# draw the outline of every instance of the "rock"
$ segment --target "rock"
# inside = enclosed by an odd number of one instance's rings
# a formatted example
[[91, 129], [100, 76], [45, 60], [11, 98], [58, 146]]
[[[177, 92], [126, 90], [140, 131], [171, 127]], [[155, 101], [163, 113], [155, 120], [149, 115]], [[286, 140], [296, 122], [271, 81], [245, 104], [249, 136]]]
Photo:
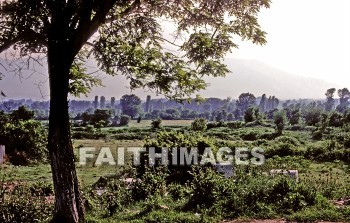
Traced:
[[217, 164], [216, 166], [215, 164], [215, 168], [217, 172], [224, 174], [225, 178], [229, 178], [234, 176], [233, 165], [229, 164], [225, 165], [221, 164]]

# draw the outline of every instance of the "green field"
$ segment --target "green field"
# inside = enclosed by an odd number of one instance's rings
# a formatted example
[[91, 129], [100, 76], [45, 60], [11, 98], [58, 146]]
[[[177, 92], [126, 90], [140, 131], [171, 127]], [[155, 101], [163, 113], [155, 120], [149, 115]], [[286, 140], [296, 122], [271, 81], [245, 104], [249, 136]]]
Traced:
[[[152, 129], [149, 121], [144, 120], [140, 123], [133, 121], [126, 127], [114, 127], [90, 130], [88, 135], [92, 139], [73, 139], [78, 179], [88, 202], [88, 218], [90, 222], [220, 222], [226, 219], [275, 219], [284, 218], [296, 221], [316, 221], [320, 220], [337, 221], [349, 221], [348, 214], [350, 210], [347, 206], [335, 206], [334, 201], [347, 198], [350, 194], [349, 163], [345, 162], [348, 150], [339, 142], [331, 144], [341, 129], [334, 128], [320, 140], [313, 139], [313, 128], [308, 127], [297, 131], [286, 129], [281, 136], [275, 135], [275, 129], [271, 123], [266, 123], [262, 125], [233, 127], [223, 125], [195, 133], [190, 128], [192, 121], [184, 120], [163, 121], [161, 129]], [[131, 167], [131, 158], [130, 154], [126, 156], [127, 166], [95, 165], [95, 161], [102, 147], [110, 147], [113, 157], [117, 159], [116, 148], [141, 147], [157, 142], [159, 146], [170, 145], [181, 146], [181, 143], [194, 146], [198, 141], [198, 145], [207, 143], [215, 147], [227, 147], [231, 148], [242, 147], [254, 148], [258, 146], [264, 149], [268, 160], [261, 166], [235, 166], [236, 177], [229, 179], [223, 179], [221, 175], [202, 169], [204, 175], [194, 175], [197, 179], [182, 186], [177, 182], [169, 183], [164, 179], [172, 172], [162, 169], [151, 169], [141, 177], [135, 188], [131, 190], [118, 180], [124, 177], [135, 177], [135, 169]], [[8, 187], [52, 188], [51, 170], [49, 164], [42, 163], [32, 164], [28, 166], [16, 166], [8, 164], [1, 166], [1, 181]], [[271, 178], [268, 173], [272, 169], [295, 169], [299, 171], [299, 184], [288, 178], [286, 183], [283, 177]], [[79, 165], [79, 150], [84, 147], [92, 147], [96, 148], [94, 159], [88, 159], [86, 165]], [[246, 211], [234, 205], [229, 206], [230, 202], [238, 202]], [[238, 193], [232, 198], [224, 194], [231, 189], [233, 194]], [[106, 194], [101, 196], [96, 194], [102, 187]], [[275, 197], [276, 201], [269, 201], [268, 197]], [[43, 204], [34, 199], [35, 204], [39, 206]], [[187, 176], [184, 172], [177, 180]], [[187, 206], [193, 202], [200, 206]], [[236, 211], [225, 211], [229, 207]], [[144, 194], [145, 198], [141, 198], [139, 193]], [[267, 196], [261, 200], [259, 196]], [[8, 199], [15, 195], [8, 195]], [[330, 154], [324, 157], [324, 153]], [[249, 199], [255, 200], [250, 203]], [[134, 193], [138, 194], [136, 198]]]

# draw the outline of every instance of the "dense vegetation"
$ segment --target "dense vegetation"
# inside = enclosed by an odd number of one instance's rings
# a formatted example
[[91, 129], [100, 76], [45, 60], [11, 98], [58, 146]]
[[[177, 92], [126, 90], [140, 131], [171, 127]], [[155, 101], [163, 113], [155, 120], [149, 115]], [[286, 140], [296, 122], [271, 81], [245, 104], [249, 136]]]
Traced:
[[[282, 108], [262, 111], [262, 104], [247, 108], [238, 119], [228, 121], [229, 112], [221, 107], [211, 113], [221, 114], [221, 118], [208, 120], [204, 117], [188, 121], [181, 120], [169, 121], [160, 119], [148, 120], [143, 119], [133, 120], [125, 114], [121, 115], [120, 123], [115, 127], [109, 122], [113, 112], [97, 109], [82, 123], [72, 123], [72, 129], [78, 160], [79, 148], [93, 144], [99, 148], [107, 145], [112, 148], [123, 146], [143, 146], [147, 148], [154, 147], [159, 152], [161, 148], [187, 148], [198, 147], [200, 152], [209, 147], [216, 151], [220, 148], [227, 147], [231, 149], [245, 147], [249, 149], [259, 147], [263, 149], [267, 161], [261, 166], [247, 165], [235, 165], [233, 178], [225, 178], [209, 164], [205, 166], [164, 166], [158, 165], [151, 167], [144, 165], [133, 167], [130, 158], [127, 166], [110, 167], [106, 166], [96, 167], [92, 158], [86, 166], [79, 166], [79, 180], [84, 187], [83, 192], [84, 202], [87, 208], [88, 222], [220, 222], [225, 219], [267, 219], [284, 218], [295, 221], [349, 221], [350, 211], [349, 203], [350, 189], [350, 114], [348, 110], [335, 110], [335, 103], [331, 108], [315, 103], [301, 105], [285, 102]], [[47, 182], [51, 174], [48, 170], [41, 176], [34, 176], [27, 180], [26, 169], [48, 168], [45, 162], [47, 155], [45, 147], [45, 124], [32, 120], [34, 113], [23, 107], [8, 113], [1, 113], [1, 142], [7, 144], [7, 164], [1, 167], [0, 214], [0, 222], [18, 222], [49, 221], [53, 208], [53, 186]], [[268, 172], [273, 169], [299, 170], [299, 182], [287, 176], [272, 177]], [[15, 163], [20, 153], [26, 162]], [[29, 147], [21, 147], [24, 139]], [[146, 152], [141, 160], [147, 161]], [[32, 166], [14, 167], [18, 164]]]

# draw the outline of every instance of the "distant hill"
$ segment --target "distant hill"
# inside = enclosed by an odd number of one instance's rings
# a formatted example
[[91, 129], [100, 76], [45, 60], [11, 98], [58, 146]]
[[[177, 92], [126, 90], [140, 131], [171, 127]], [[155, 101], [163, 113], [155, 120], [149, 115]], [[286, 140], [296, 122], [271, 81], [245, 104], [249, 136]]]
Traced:
[[226, 59], [225, 62], [232, 73], [227, 75], [225, 78], [209, 78], [208, 81], [212, 83], [203, 94], [208, 96], [212, 95], [229, 96], [236, 98], [243, 92], [248, 92], [252, 93], [256, 96], [260, 96], [264, 93], [275, 96], [282, 99], [297, 99], [301, 98], [316, 99], [320, 99], [325, 97], [324, 95], [327, 89], [332, 88], [341, 88], [336, 84], [327, 82], [319, 79], [303, 77], [285, 72], [277, 69], [255, 60]]
[[[228, 57], [225, 61], [232, 73], [223, 78], [205, 78], [210, 85], [206, 90], [199, 93], [205, 97], [215, 97], [224, 98], [228, 97], [237, 98], [242, 92], [249, 92], [258, 97], [265, 93], [268, 95], [274, 95], [281, 99], [297, 99], [301, 98], [316, 99], [325, 98], [324, 94], [326, 90], [333, 87], [340, 88], [338, 85], [321, 80], [312, 78], [308, 78], [292, 74], [276, 69], [258, 61], [252, 60], [229, 59]], [[0, 72], [6, 75], [0, 82], [0, 90], [2, 90], [7, 94], [9, 98], [21, 98], [44, 99], [48, 99], [48, 80], [45, 69], [42, 68], [41, 74], [35, 74], [31, 76], [31, 72], [25, 72], [21, 81], [17, 76], [15, 77], [11, 74], [7, 74], [0, 66]], [[87, 96], [91, 99], [96, 95], [103, 95], [108, 98], [113, 96], [118, 99], [124, 94], [129, 94], [128, 83], [123, 76], [110, 77], [112, 76], [101, 75], [105, 87], [96, 88]], [[140, 90], [133, 92], [138, 95], [144, 100], [148, 94], [155, 96], [152, 92]], [[40, 93], [37, 84], [42, 80]]]

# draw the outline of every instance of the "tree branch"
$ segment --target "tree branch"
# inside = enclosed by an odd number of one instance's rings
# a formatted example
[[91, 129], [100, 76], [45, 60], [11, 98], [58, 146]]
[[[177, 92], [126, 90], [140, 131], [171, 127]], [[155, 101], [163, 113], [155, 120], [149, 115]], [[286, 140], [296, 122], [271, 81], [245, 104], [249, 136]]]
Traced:
[[15, 37], [11, 39], [8, 39], [6, 42], [5, 40], [1, 46], [0, 44], [0, 53], [1, 53], [7, 50], [8, 49], [20, 40], [20, 38], [19, 37]]
[[[109, 12], [117, 2], [117, 0], [106, 0], [101, 7], [96, 13], [96, 14], [91, 21], [90, 19], [92, 15], [92, 10], [86, 15], [84, 15], [84, 17], [89, 16], [89, 20], [87, 21], [84, 19], [80, 20], [79, 23], [74, 40], [73, 51], [73, 55], [75, 55], [79, 52], [81, 48], [90, 38], [94, 33], [96, 33], [101, 24], [104, 22], [106, 17]], [[84, 9], [83, 13], [87, 13], [86, 9], [85, 11]]]
[[44, 36], [30, 29], [22, 32], [16, 36], [13, 37], [6, 40], [2, 41], [2, 45], [0, 45], [0, 53], [5, 51], [11, 47], [12, 46], [19, 42], [27, 42], [38, 41], [38, 45], [40, 44], [44, 46], [47, 46], [47, 41]]

